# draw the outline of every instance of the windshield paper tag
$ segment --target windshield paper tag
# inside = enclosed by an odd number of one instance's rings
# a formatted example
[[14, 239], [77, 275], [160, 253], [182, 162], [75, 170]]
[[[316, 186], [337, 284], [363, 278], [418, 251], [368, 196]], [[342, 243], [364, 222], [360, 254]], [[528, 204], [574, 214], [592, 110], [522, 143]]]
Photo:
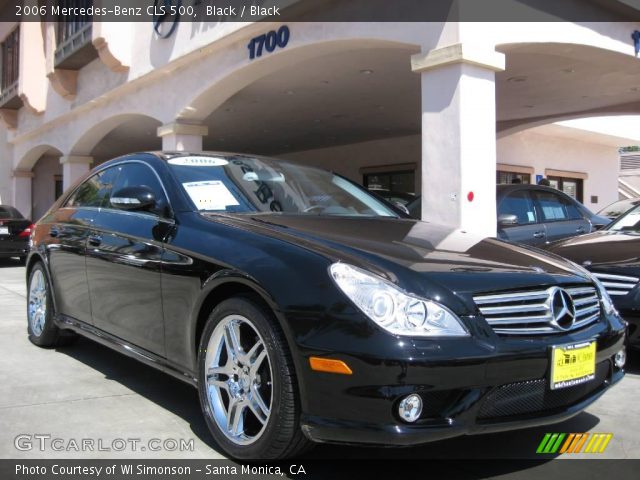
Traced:
[[226, 210], [226, 206], [238, 206], [239, 203], [227, 187], [220, 181], [202, 181], [198, 182], [193, 182], [183, 183], [183, 186], [193, 202], [199, 210]]
[[228, 163], [228, 161], [222, 158], [212, 157], [180, 157], [176, 158], [168, 159], [168, 163], [173, 165], [188, 166], [226, 166]]

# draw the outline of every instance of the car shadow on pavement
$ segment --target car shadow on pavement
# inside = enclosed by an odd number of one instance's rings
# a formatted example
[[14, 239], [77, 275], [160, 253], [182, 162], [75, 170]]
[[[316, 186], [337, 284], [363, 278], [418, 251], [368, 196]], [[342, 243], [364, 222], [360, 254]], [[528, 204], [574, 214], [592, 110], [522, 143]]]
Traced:
[[[528, 459], [544, 463], [557, 455], [536, 455], [537, 447], [547, 432], [587, 432], [599, 424], [599, 418], [591, 414], [585, 412], [559, 424], [501, 433], [467, 436], [412, 447], [396, 448], [319, 445], [303, 457], [309, 460], [345, 459], [353, 460], [406, 459], [447, 459], [451, 460], [472, 459], [478, 460], [507, 459], [517, 460]], [[88, 339], [81, 338], [74, 345], [57, 350], [102, 373], [107, 379], [115, 381], [185, 420], [189, 424], [194, 435], [211, 448], [224, 455], [211, 436], [200, 410], [197, 391], [192, 387], [172, 377]], [[531, 464], [520, 464], [516, 462], [489, 462], [486, 468], [497, 469], [493, 474], [498, 474], [522, 468], [530, 468]]]
[[0, 258], [0, 269], [3, 268], [12, 268], [24, 266], [24, 262], [20, 260], [17, 258]]
[[81, 337], [72, 346], [57, 348], [58, 352], [63, 353], [102, 373], [106, 379], [118, 382], [127, 388], [151, 401], [168, 411], [180, 417], [188, 423], [194, 435], [211, 448], [224, 455], [221, 449], [217, 446], [209, 432], [201, 412], [197, 390], [191, 386], [173, 377], [93, 341]]
[[636, 375], [640, 374], [640, 349], [631, 349], [627, 351], [627, 362], [625, 367], [625, 371], [630, 374], [636, 374]]

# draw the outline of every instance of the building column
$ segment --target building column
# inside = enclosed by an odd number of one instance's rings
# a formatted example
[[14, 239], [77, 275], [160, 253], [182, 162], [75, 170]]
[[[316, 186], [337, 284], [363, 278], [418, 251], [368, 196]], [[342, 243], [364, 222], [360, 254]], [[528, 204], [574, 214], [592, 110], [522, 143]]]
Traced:
[[60, 162], [63, 168], [63, 190], [67, 190], [71, 186], [80, 178], [86, 174], [91, 169], [91, 165], [93, 162], [93, 157], [89, 156], [69, 155], [60, 157]]
[[176, 151], [199, 152], [203, 150], [203, 137], [208, 134], [208, 127], [203, 125], [177, 123], [176, 122], [163, 125], [157, 129], [157, 135], [162, 138], [162, 149], [165, 151]]
[[21, 170], [15, 170], [12, 172], [13, 182], [13, 194], [12, 205], [16, 208], [27, 218], [31, 218], [32, 212], [32, 179], [34, 175], [33, 171]]
[[450, 225], [485, 236], [496, 236], [496, 127], [495, 72], [505, 70], [505, 56], [488, 46], [483, 47], [469, 44], [456, 44], [412, 56], [412, 70], [421, 74], [422, 110], [422, 216], [424, 220]]

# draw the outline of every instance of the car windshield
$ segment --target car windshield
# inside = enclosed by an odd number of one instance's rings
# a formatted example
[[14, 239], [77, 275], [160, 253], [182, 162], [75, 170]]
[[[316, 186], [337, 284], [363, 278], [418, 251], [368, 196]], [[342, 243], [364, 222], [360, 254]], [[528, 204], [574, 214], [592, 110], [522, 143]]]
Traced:
[[609, 217], [617, 217], [632, 207], [636, 205], [640, 202], [638, 199], [628, 199], [630, 200], [625, 200], [614, 203], [606, 207], [599, 212], [598, 215], [603, 215]]
[[640, 232], [640, 204], [627, 212], [621, 216], [613, 222], [607, 227], [607, 230], [614, 231], [627, 231]]
[[170, 168], [197, 210], [204, 211], [234, 213], [280, 213], [314, 215], [357, 216], [379, 216], [394, 217], [398, 216], [392, 209], [361, 188], [341, 177], [323, 170], [272, 159], [243, 156], [178, 156], [167, 159]]

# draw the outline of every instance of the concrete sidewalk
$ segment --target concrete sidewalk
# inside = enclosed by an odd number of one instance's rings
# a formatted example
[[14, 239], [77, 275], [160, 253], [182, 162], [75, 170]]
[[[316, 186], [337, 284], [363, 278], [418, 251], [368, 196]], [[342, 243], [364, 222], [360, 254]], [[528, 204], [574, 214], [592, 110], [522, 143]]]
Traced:
[[[81, 339], [74, 345], [54, 350], [39, 349], [27, 340], [24, 268], [14, 262], [0, 263], [0, 350], [2, 357], [0, 369], [0, 458], [222, 458], [221, 454], [213, 442], [200, 412], [197, 393], [192, 387], [88, 340]], [[534, 452], [546, 432], [611, 432], [614, 436], [605, 453], [597, 458], [640, 458], [640, 417], [636, 410], [640, 384], [640, 355], [632, 356], [627, 377], [586, 412], [563, 424], [508, 433], [458, 438], [409, 449], [392, 449], [319, 446], [309, 454], [309, 458], [414, 458], [542, 458]], [[94, 451], [77, 452], [73, 444], [80, 444], [84, 438], [93, 441]], [[44, 441], [48, 448], [40, 452], [38, 434], [50, 435]], [[56, 438], [61, 451], [51, 449], [51, 438]], [[18, 442], [23, 450], [16, 448], [16, 438], [27, 434]], [[180, 452], [180, 441], [187, 450]]]

